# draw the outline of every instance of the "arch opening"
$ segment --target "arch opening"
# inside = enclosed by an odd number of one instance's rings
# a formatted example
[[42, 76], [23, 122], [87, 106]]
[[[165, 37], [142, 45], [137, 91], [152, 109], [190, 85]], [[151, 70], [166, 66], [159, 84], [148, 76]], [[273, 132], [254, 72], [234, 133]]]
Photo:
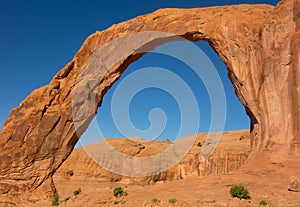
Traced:
[[[102, 151], [110, 144], [114, 150], [131, 157], [143, 157], [148, 156], [152, 157], [167, 149], [169, 145], [184, 137], [188, 137], [199, 133], [188, 150], [199, 150], [199, 144], [204, 145], [206, 136], [201, 135], [210, 132], [215, 132], [210, 126], [212, 120], [211, 115], [211, 100], [202, 79], [186, 64], [182, 61], [170, 56], [156, 52], [165, 49], [180, 49], [184, 51], [184, 41], [176, 41], [172, 42], [165, 42], [153, 50], [146, 53], [139, 59], [131, 64], [123, 71], [119, 79], [115, 81], [103, 96], [101, 106], [97, 107], [98, 113], [76, 145], [77, 148], [82, 146], [89, 158], [94, 160], [97, 167], [86, 166], [81, 169], [90, 167], [97, 178], [97, 173], [105, 177], [112, 177], [119, 182], [127, 182], [129, 178], [131, 182], [140, 184], [145, 181], [138, 179], [144, 175], [149, 183], [160, 181], [171, 181], [176, 179], [176, 166], [181, 160], [180, 169], [187, 163], [199, 163], [199, 154], [193, 154], [196, 158], [188, 156], [184, 159], [167, 159], [173, 164], [156, 170], [146, 168], [142, 168], [144, 174], [140, 173], [139, 167], [126, 163], [126, 159], [119, 157], [117, 153], [110, 151], [95, 156], [95, 152]], [[200, 40], [190, 44], [194, 44], [202, 50], [212, 61], [217, 70], [217, 74], [220, 78], [226, 95], [225, 103], [218, 103], [226, 106], [226, 121], [223, 131], [227, 131], [224, 136], [229, 141], [222, 143], [221, 147], [208, 163], [223, 166], [217, 170], [220, 174], [235, 170], [247, 159], [249, 151], [249, 119], [243, 106], [236, 96], [233, 86], [228, 77], [226, 66], [207, 41]], [[173, 79], [165, 79], [160, 70], [167, 70], [184, 80], [191, 89], [197, 102], [201, 121], [199, 122], [197, 131], [186, 130], [183, 136], [177, 137], [181, 118], [178, 103], [173, 97], [172, 91], [166, 91], [163, 85], [159, 85], [161, 81], [168, 82], [172, 87], [177, 88]], [[122, 120], [118, 123], [131, 121], [141, 131], [151, 127], [149, 112], [156, 108], [162, 109], [170, 123], [163, 126], [167, 129], [153, 139], [150, 132], [150, 137], [137, 135], [136, 131], [122, 134], [115, 125], [112, 110], [112, 101], [117, 101], [117, 106], [126, 111], [131, 120]], [[71, 167], [76, 159], [76, 165], [85, 165], [87, 157], [81, 158], [76, 153], [69, 157], [53, 176], [56, 187], [64, 189], [67, 184], [58, 175], [64, 175]], [[192, 175], [199, 171], [198, 176], [208, 175], [212, 174], [211, 165], [206, 163], [204, 168], [200, 163], [194, 170], [186, 171], [187, 175]], [[132, 163], [140, 167], [142, 162], [149, 166], [156, 164], [148, 160], [141, 160], [140, 164]], [[149, 79], [156, 80], [155, 85], [149, 84], [146, 89], [143, 84]], [[224, 163], [219, 163], [212, 161], [218, 157], [227, 161], [226, 169]], [[74, 176], [85, 174], [74, 166]], [[134, 94], [128, 93], [133, 88], [142, 88]], [[225, 146], [232, 141], [238, 142], [239, 147], [234, 146], [234, 142], [229, 147]], [[199, 70], [210, 70], [204, 65], [200, 65]], [[129, 173], [121, 165], [129, 166]], [[161, 121], [162, 116], [158, 116], [154, 121]], [[150, 70], [150, 73], [140, 72], [144, 70]], [[130, 105], [125, 101], [130, 97]], [[118, 169], [111, 167], [112, 162]], [[103, 139], [108, 145], [102, 145]], [[186, 175], [179, 175], [182, 180]], [[116, 116], [120, 115], [121, 112], [117, 111]], [[118, 87], [124, 89], [118, 92]], [[114, 99], [116, 95], [122, 98]], [[172, 171], [175, 176], [170, 176]], [[131, 109], [127, 109], [128, 105]]]
[[[207, 132], [206, 139], [202, 141], [204, 146], [199, 154], [199, 158], [202, 162], [209, 158], [218, 144], [224, 131], [239, 129], [249, 129], [249, 121], [245, 115], [245, 111], [238, 100], [226, 74], [227, 69], [225, 65], [206, 41], [199, 41], [194, 44], [188, 41], [172, 41], [168, 40], [161, 43], [153, 50], [146, 53], [139, 53], [128, 58], [144, 56], [127, 68], [126, 60], [122, 65], [121, 78], [114, 79], [102, 94], [100, 111], [84, 135], [81, 143], [91, 158], [101, 166], [114, 173], [135, 177], [151, 175], [165, 171], [174, 166], [189, 152], [197, 140], [199, 132]], [[161, 163], [162, 157], [155, 159], [161, 167], [156, 167], [151, 156], [151, 161], [141, 159], [139, 164], [133, 162], [129, 164], [125, 161], [128, 157], [114, 149], [105, 138], [124, 137], [133, 141], [145, 142], [151, 140], [171, 140], [175, 145], [183, 140], [190, 140], [185, 143], [186, 147], [170, 147], [170, 151], [177, 154], [176, 150], [180, 150], [181, 157], [179, 157], [163, 167]], [[119, 162], [125, 163], [123, 169], [121, 163], [114, 168], [104, 160], [107, 154], [113, 153], [117, 154], [116, 158], [110, 157], [112, 163]], [[191, 57], [188, 44], [192, 45], [201, 51], [200, 56], [194, 51], [190, 52], [198, 59], [194, 64], [189, 64]], [[150, 169], [135, 173], [132, 169], [148, 162], [148, 166], [154, 166], [155, 169]], [[161, 156], [170, 158], [172, 154], [166, 149], [167, 153], [161, 152]], [[174, 52], [178, 50], [184, 56], [181, 60]], [[97, 127], [97, 119], [106, 126]], [[241, 134], [234, 136], [245, 137], [244, 132], [237, 132]], [[101, 140], [96, 144], [97, 148], [91, 144]], [[100, 104], [96, 98], [96, 107]], [[108, 99], [103, 98], [105, 93]], [[176, 111], [179, 105], [180, 111]], [[244, 116], [238, 116], [244, 112]], [[172, 118], [167, 121], [168, 116]], [[210, 53], [208, 58], [206, 53]], [[132, 119], [132, 115], [137, 115]], [[210, 62], [212, 58], [214, 63]], [[243, 149], [248, 152], [248, 149]]]
[[[95, 118], [97, 120], [92, 125], [98, 124], [103, 134], [99, 135], [97, 130], [93, 127], [89, 127], [80, 139], [76, 146], [77, 147], [83, 146], [100, 140], [106, 138], [112, 138], [137, 137], [137, 133], [128, 133], [122, 134], [115, 125], [112, 114], [112, 103], [113, 95], [120, 84], [133, 73], [141, 69], [150, 68], [162, 68], [171, 71], [180, 77], [191, 86], [198, 103], [201, 102], [200, 112], [202, 121], [199, 124], [199, 129], [193, 133], [209, 132], [213, 132], [209, 127], [211, 119], [211, 106], [209, 96], [204, 84], [190, 68], [181, 61], [175, 58], [155, 52], [156, 48], [151, 51], [141, 55], [141, 57], [127, 67], [119, 78], [104, 95], [103, 100]], [[176, 131], [178, 131], [179, 125], [180, 114], [178, 114], [178, 108], [172, 99], [172, 96], [167, 92], [149, 85], [149, 88], [141, 90], [134, 96], [130, 105], [128, 118], [134, 123], [131, 123], [141, 130], [147, 129], [151, 124], [148, 116], [152, 109], [158, 107], [167, 110], [168, 120], [171, 121], [173, 129], [162, 132], [156, 139], [161, 140], [167, 139], [173, 141], [177, 139], [176, 135]], [[220, 58], [207, 41], [203, 40], [193, 40], [193, 43], [203, 51], [212, 61], [215, 66], [223, 84], [226, 96], [226, 103], [219, 103], [226, 105], [226, 122], [224, 127], [224, 131], [238, 130], [245, 129], [249, 129], [250, 123], [249, 118], [246, 110], [236, 96], [234, 87], [228, 76], [228, 70], [225, 64]], [[159, 48], [180, 49], [180, 41], [169, 42], [159, 41], [164, 42], [157, 47]], [[144, 81], [149, 77], [142, 74], [137, 82], [133, 82], [129, 85], [121, 85], [129, 89], [133, 87], [139, 87], [139, 81]], [[121, 101], [118, 105], [125, 110], [124, 106], [127, 106], [125, 102], [127, 100], [117, 99]], [[171, 82], [173, 80], [164, 80], [163, 77], [156, 77], [162, 81], [167, 81]], [[146, 133], [145, 137], [139, 137], [148, 141]], [[184, 133], [185, 137], [193, 134]], [[205, 70], [205, 66], [201, 66], [202, 70]], [[171, 126], [167, 123], [166, 128]]]

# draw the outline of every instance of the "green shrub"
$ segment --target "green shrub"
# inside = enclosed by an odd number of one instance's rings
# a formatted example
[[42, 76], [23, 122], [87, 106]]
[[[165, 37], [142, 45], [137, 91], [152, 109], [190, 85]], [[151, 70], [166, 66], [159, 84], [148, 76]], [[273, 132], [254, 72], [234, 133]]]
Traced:
[[201, 142], [198, 142], [197, 147], [202, 147], [202, 146]]
[[6, 202], [3, 207], [9, 207], [9, 206]]
[[263, 200], [262, 199], [259, 203], [259, 205], [267, 206], [266, 205], [268, 204], [267, 201]]
[[113, 194], [115, 197], [122, 196], [123, 192], [123, 188], [121, 187], [115, 187], [113, 191]]
[[124, 190], [122, 187], [115, 187], [113, 191], [113, 195], [116, 197], [126, 196], [129, 194], [125, 191]]
[[80, 194], [81, 192], [81, 188], [76, 189], [78, 190], [73, 191], [74, 196], [76, 196]]
[[160, 199], [154, 198], [150, 201], [153, 203], [160, 203], [162, 201], [158, 200]]
[[274, 207], [276, 207], [269, 201], [261, 200], [259, 203], [259, 205], [263, 206]]
[[55, 191], [55, 192], [52, 199], [52, 206], [58, 206], [59, 204], [59, 196], [57, 191]]
[[240, 185], [235, 185], [230, 188], [230, 193], [232, 197], [236, 197], [242, 199], [250, 199], [249, 192], [244, 186]]
[[172, 199], [169, 199], [169, 203], [174, 204], [178, 201], [174, 198], [170, 198]]

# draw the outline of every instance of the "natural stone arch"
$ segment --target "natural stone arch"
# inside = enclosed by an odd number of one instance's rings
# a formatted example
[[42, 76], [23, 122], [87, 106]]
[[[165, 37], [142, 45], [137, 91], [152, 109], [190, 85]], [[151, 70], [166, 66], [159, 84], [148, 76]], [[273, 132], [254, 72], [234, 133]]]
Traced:
[[[300, 149], [299, 122], [299, 78], [300, 74], [299, 65], [299, 56], [300, 22], [299, 18], [300, 6], [298, 0], [284, 0], [275, 9], [268, 5], [246, 5], [191, 9], [164, 9], [115, 25], [104, 31], [95, 33], [87, 39], [72, 61], [63, 68], [52, 80], [50, 84], [34, 91], [16, 108], [12, 110], [11, 114], [0, 133], [0, 193], [28, 198], [36, 190], [41, 190], [44, 194], [53, 192], [52, 176], [55, 171], [69, 155], [78, 139], [74, 126], [72, 115], [72, 96], [76, 79], [91, 54], [111, 40], [125, 35], [143, 31], [161, 31], [180, 36], [192, 41], [203, 40], [208, 41], [216, 51], [227, 66], [230, 78], [236, 90], [237, 96], [245, 107], [251, 121], [251, 142], [252, 158], [266, 154], [272, 159], [296, 158]], [[139, 58], [143, 54], [133, 54], [120, 61], [105, 74], [105, 78], [98, 88], [99, 96], [96, 105], [100, 104], [105, 93], [118, 78], [128, 65]], [[163, 41], [151, 40], [150, 46], [154, 47], [171, 39]], [[88, 126], [87, 122], [82, 125], [82, 133]]]

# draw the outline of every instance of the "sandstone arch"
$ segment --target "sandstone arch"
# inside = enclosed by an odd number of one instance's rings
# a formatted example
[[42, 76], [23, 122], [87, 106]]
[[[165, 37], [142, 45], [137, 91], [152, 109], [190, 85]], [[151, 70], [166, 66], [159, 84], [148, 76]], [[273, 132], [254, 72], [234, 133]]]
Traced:
[[[52, 176], [55, 171], [69, 155], [78, 139], [76, 135], [72, 118], [72, 94], [76, 79], [86, 61], [92, 53], [109, 41], [120, 36], [141, 31], [163, 31], [184, 37], [192, 41], [205, 40], [209, 42], [227, 66], [230, 78], [236, 90], [237, 95], [246, 109], [251, 121], [251, 146], [253, 158], [264, 154], [275, 160], [280, 158], [283, 160], [297, 158], [300, 150], [299, 113], [300, 96], [299, 92], [300, 70], [300, 55], [299, 51], [300, 31], [300, 2], [296, 0], [283, 0], [275, 9], [268, 5], [246, 5], [193, 9], [164, 9], [115, 25], [104, 31], [95, 33], [87, 39], [72, 61], [63, 68], [52, 80], [50, 84], [34, 91], [16, 108], [11, 111], [10, 117], [4, 125], [0, 135], [0, 193], [28, 198], [33, 191], [40, 190], [52, 193], [53, 189]], [[125, 58], [112, 68], [105, 76], [105, 80], [99, 85], [99, 99], [97, 104], [100, 104], [104, 94], [130, 63], [139, 58], [143, 54], [137, 54]], [[86, 128], [89, 123], [83, 123], [82, 130]]]

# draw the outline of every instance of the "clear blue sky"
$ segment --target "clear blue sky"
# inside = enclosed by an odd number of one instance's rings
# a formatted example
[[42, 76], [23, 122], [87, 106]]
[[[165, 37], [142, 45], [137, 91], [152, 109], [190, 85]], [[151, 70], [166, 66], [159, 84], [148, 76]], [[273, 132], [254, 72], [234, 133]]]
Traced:
[[[28, 95], [35, 89], [47, 84], [60, 69], [71, 60], [85, 39], [96, 30], [103, 30], [112, 25], [155, 10], [161, 8], [184, 8], [201, 7], [247, 3], [265, 3], [275, 5], [279, 0], [161, 0], [143, 1], [139, 0], [123, 1], [105, 1], [93, 0], [89, 1], [63, 0], [40, 1], [36, 0], [1, 0], [0, 5], [0, 65], [1, 69], [0, 84], [0, 128], [8, 117], [10, 110], [15, 107]], [[149, 124], [145, 118], [150, 109], [157, 107], [165, 108], [167, 114], [170, 118], [169, 128], [161, 137], [171, 138], [174, 129], [179, 123], [176, 113], [176, 105], [169, 95], [159, 90], [146, 90], [134, 99], [130, 113], [136, 115], [131, 118], [137, 127], [144, 128]], [[228, 115], [225, 130], [248, 128], [250, 123], [241, 105], [235, 97], [233, 89], [228, 80], [225, 67], [218, 57], [206, 43], [198, 42], [197, 44], [209, 55], [218, 69], [226, 90], [228, 110]], [[192, 74], [184, 74], [180, 72], [185, 66], [173, 60], [151, 54], [147, 54], [137, 62], [131, 65], [123, 76], [140, 68], [151, 66], [167, 67], [189, 80], [192, 87], [199, 89], [199, 80], [194, 80]], [[106, 96], [102, 107], [99, 111], [99, 116], [104, 117], [106, 121], [98, 119], [101, 129], [106, 137], [116, 137], [121, 136], [115, 129], [109, 116], [110, 100], [113, 89]], [[198, 93], [197, 99], [205, 106], [209, 105], [205, 91]], [[207, 131], [207, 124], [203, 120], [199, 131]], [[200, 110], [204, 117], [209, 115], [209, 107]]]

